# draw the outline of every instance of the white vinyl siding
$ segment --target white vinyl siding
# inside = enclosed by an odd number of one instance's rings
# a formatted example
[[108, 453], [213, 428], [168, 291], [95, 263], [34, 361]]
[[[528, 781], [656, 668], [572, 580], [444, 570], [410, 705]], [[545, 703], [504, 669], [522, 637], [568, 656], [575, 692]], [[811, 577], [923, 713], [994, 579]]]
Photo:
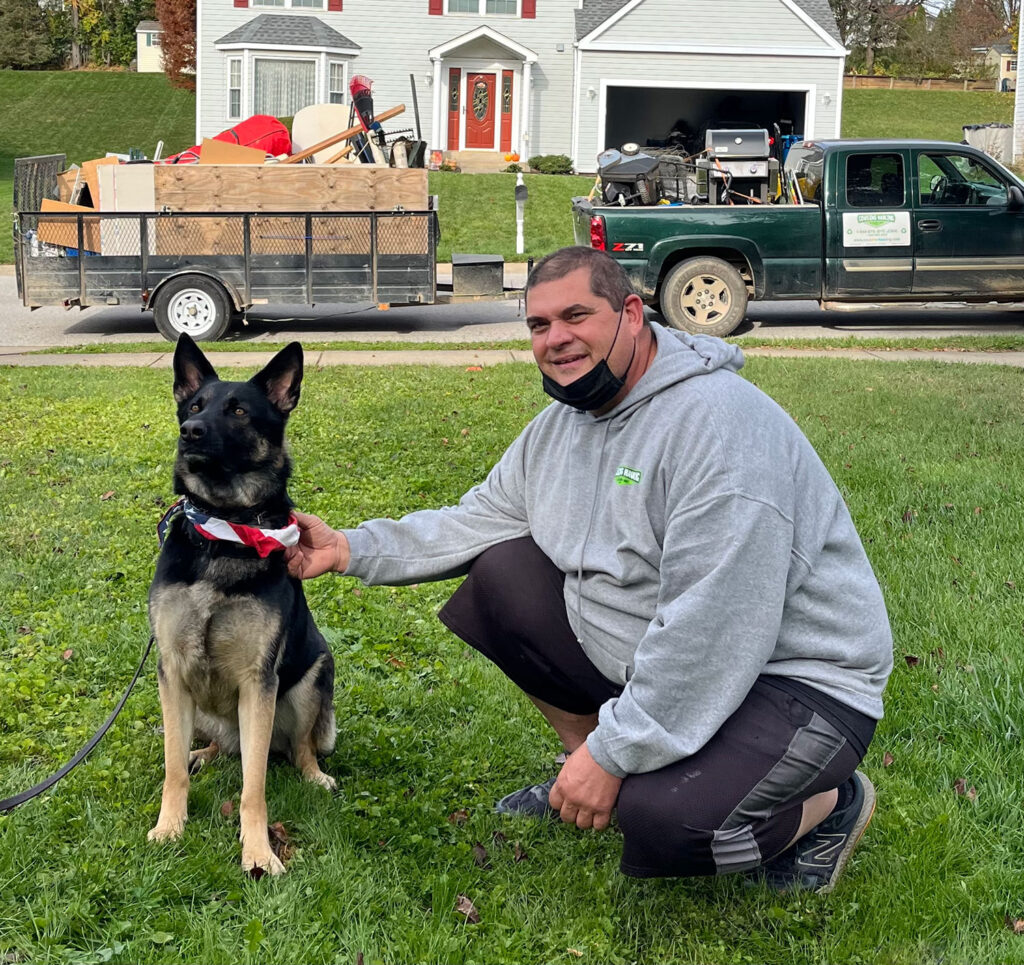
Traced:
[[254, 114], [267, 114], [275, 116], [292, 116], [303, 107], [316, 103], [316, 61], [275, 59], [257, 56], [254, 60], [253, 108]]
[[593, 39], [596, 45], [646, 45], [700, 47], [718, 47], [754, 46], [768, 48], [823, 47], [827, 42], [780, 0], [729, 0], [726, 24], [721, 0], [685, 0], [686, 16], [679, 15], [680, 0], [646, 0]]

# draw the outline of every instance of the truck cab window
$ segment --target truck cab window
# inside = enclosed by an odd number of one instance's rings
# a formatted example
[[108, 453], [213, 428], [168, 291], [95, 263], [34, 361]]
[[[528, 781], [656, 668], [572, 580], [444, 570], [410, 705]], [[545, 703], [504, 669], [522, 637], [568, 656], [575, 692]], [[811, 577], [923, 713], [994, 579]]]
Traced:
[[968, 207], [1008, 204], [1008, 187], [995, 173], [976, 157], [967, 155], [947, 153], [920, 153], [918, 160], [918, 187], [920, 203], [926, 205]]
[[822, 148], [812, 144], [802, 144], [791, 148], [786, 157], [785, 166], [788, 177], [797, 181], [803, 201], [821, 202], [821, 188], [824, 165], [824, 152]]
[[851, 154], [847, 159], [846, 172], [846, 200], [849, 207], [877, 208], [902, 206], [904, 202], [904, 169], [902, 156], [898, 154], [865, 154]]

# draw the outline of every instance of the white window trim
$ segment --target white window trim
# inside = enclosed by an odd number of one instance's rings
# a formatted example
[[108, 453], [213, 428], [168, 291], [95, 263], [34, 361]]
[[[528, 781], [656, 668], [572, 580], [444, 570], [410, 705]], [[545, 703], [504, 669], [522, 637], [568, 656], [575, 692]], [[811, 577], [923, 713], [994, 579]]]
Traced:
[[462, 11], [452, 11], [449, 9], [450, 5], [450, 0], [444, 0], [444, 15], [455, 17], [476, 17], [483, 16], [501, 19], [512, 19], [521, 18], [522, 14], [522, 0], [516, 0], [516, 12], [513, 14], [508, 14], [486, 13], [486, 0], [478, 0], [478, 8], [476, 12]]
[[340, 103], [345, 104], [349, 103], [349, 61], [345, 59], [335, 58], [328, 57], [325, 73], [325, 103], [331, 103], [331, 94], [332, 92], [330, 82], [331, 69], [334, 64], [340, 65], [342, 69], [342, 87], [341, 89], [342, 99]]
[[[240, 56], [226, 58], [226, 74], [225, 87], [227, 94], [225, 108], [228, 121], [234, 121], [241, 120], [244, 114], [245, 81], [244, 58]], [[231, 87], [231, 69], [234, 62], [237, 62], [239, 70], [239, 110], [237, 116], [231, 113], [231, 91], [235, 89]]]
[[293, 0], [284, 0], [284, 4], [268, 3], [262, 3], [257, 0], [248, 0], [249, 9], [284, 9], [313, 10], [326, 11], [327, 5], [327, 0], [320, 0], [320, 7], [312, 7], [307, 5], [297, 6], [293, 5]]

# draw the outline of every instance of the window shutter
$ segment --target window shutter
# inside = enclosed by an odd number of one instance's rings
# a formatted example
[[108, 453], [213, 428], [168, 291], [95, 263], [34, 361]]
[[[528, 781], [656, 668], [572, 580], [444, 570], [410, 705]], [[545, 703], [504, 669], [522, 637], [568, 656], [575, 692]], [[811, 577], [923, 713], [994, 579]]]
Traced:
[[328, 0], [327, 7], [328, 11], [341, 12], [343, 9], [343, 0]]
[[234, 7], [239, 8], [248, 8], [249, 4], [248, 0], [234, 0]]
[[532, 19], [536, 18], [536, 0], [522, 0], [522, 17], [525, 19]]
[[443, 15], [443, 10], [444, 0], [429, 0], [429, 4], [428, 11], [429, 15]]

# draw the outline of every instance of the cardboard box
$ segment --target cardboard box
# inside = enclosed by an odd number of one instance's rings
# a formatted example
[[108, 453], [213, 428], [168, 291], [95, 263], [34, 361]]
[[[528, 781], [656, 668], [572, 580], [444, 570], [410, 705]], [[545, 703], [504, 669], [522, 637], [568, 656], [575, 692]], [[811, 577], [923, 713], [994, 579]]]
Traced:
[[[77, 224], [76, 220], [70, 218], [47, 220], [40, 217], [37, 229], [37, 236], [40, 242], [72, 248], [79, 248]], [[101, 247], [99, 218], [93, 217], [84, 219], [83, 229], [84, 247], [87, 251], [99, 252]], [[44, 198], [41, 203], [41, 211], [57, 212], [71, 214], [82, 212], [94, 214], [94, 208], [71, 204]]]
[[208, 138], [204, 138], [201, 145], [199, 165], [222, 164], [261, 164], [265, 162], [266, 154], [263, 150], [242, 145]]
[[100, 210], [100, 191], [97, 167], [110, 164], [116, 165], [120, 163], [116, 157], [105, 157], [83, 162], [81, 166], [82, 174], [90, 193], [90, 202], [95, 209]]
[[[139, 163], [102, 167], [98, 168], [100, 209], [105, 212], [146, 212], [155, 210], [153, 164]], [[139, 218], [124, 219], [104, 218], [100, 220], [101, 236], [101, 252], [105, 255], [139, 255], [141, 251]], [[149, 235], [149, 253], [156, 253], [154, 231]]]

